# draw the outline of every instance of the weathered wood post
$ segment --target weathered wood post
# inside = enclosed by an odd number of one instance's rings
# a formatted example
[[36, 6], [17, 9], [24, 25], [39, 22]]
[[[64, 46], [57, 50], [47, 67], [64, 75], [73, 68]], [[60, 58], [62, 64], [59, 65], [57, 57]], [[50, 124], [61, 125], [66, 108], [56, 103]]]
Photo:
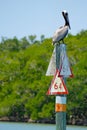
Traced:
[[65, 84], [66, 84], [66, 80], [67, 78], [72, 76], [71, 70], [70, 67], [68, 60], [68, 58], [66, 52], [66, 46], [63, 42], [62, 44], [56, 44], [56, 45], [53, 52], [50, 63], [49, 64], [48, 69], [46, 74], [47, 76], [54, 75], [54, 77], [51, 84], [50, 88], [48, 90], [47, 94], [50, 95], [55, 95], [56, 99], [55, 107], [56, 117], [56, 130], [66, 130], [66, 96], [68, 93], [68, 92], [67, 88]]
[[[55, 113], [56, 111], [56, 130], [66, 130], [66, 95], [58, 95], [60, 96], [56, 96]], [[63, 64], [59, 62], [63, 62], [64, 52], [63, 50], [65, 50], [65, 45], [63, 44], [60, 45], [56, 44], [56, 69], [60, 70], [60, 66], [62, 66], [59, 64]], [[65, 84], [66, 79], [65, 81], [65, 77], [63, 77], [64, 81]]]

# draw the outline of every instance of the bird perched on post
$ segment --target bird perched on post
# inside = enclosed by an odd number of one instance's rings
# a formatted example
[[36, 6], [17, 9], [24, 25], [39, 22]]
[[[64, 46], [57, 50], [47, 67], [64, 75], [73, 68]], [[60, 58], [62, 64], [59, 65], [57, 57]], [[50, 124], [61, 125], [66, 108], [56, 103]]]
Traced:
[[63, 12], [62, 10], [62, 14], [65, 20], [65, 25], [56, 30], [54, 34], [52, 39], [53, 43], [53, 45], [56, 43], [60, 43], [61, 40], [62, 42], [68, 33], [68, 29], [71, 29], [70, 26], [68, 15], [68, 13], [65, 9]]

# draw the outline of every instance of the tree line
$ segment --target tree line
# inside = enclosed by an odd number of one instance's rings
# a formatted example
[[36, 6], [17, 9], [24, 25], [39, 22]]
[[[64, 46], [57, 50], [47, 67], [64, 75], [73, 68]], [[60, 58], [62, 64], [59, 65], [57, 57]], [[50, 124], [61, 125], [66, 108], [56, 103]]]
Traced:
[[[15, 37], [12, 39], [6, 38], [6, 39], [2, 37], [2, 40], [0, 44], [0, 117], [8, 117], [9, 119], [13, 119], [13, 118], [18, 121], [23, 121], [25, 118], [35, 120], [41, 120], [45, 119], [50, 120], [55, 120], [55, 96], [47, 96], [46, 93], [50, 85], [51, 81], [53, 77], [52, 76], [48, 77], [46, 77], [46, 71], [53, 51], [52, 40], [51, 38], [47, 38], [46, 39], [44, 35], [41, 35], [41, 39], [40, 41], [36, 40], [36, 35], [30, 35], [28, 38], [24, 37], [20, 40], [19, 40]], [[87, 62], [86, 64], [87, 56], [87, 30], [83, 30], [74, 36], [70, 34], [65, 38], [65, 42], [67, 46], [67, 54], [69, 58], [70, 64], [74, 75], [74, 79], [68, 79], [67, 82], [67, 86], [69, 93], [67, 96], [67, 120], [70, 121], [71, 117], [75, 119], [76, 120], [77, 118], [86, 119], [87, 117], [87, 87], [86, 89], [87, 83]]]

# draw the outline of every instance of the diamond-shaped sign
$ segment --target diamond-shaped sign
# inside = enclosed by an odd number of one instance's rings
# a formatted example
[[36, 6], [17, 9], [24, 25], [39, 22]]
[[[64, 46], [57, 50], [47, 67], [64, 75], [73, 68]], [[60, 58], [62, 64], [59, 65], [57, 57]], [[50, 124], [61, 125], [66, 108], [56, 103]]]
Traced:
[[60, 59], [59, 72], [59, 76], [66, 77], [73, 77], [73, 76], [70, 66], [68, 58], [66, 52], [66, 45], [65, 44], [61, 44], [60, 47]]
[[59, 76], [68, 77], [73, 77], [73, 76], [70, 66], [67, 55], [65, 54], [63, 59], [60, 65], [59, 72]]

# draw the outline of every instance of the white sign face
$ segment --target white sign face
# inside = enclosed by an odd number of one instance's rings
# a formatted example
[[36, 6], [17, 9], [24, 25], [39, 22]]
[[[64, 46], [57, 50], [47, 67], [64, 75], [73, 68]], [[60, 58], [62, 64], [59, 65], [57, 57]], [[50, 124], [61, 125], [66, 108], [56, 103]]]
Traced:
[[46, 76], [54, 76], [56, 71], [56, 54], [55, 49], [54, 47], [53, 53], [51, 57], [51, 59], [46, 73]]
[[56, 69], [56, 73], [53, 79], [50, 87], [47, 93], [48, 95], [52, 95], [63, 94], [68, 94], [68, 91], [62, 78], [63, 77], [58, 77], [59, 73], [58, 69], [57, 71]]

